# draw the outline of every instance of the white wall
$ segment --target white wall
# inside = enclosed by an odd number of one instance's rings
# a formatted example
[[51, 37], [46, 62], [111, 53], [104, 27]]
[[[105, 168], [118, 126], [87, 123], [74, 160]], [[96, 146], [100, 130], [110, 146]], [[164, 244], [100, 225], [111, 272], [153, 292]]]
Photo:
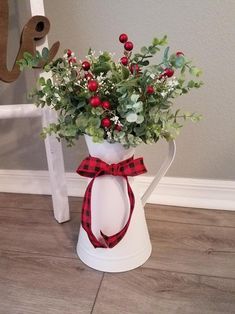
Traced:
[[[196, 125], [188, 123], [177, 140], [177, 156], [168, 176], [235, 180], [235, 147], [234, 143], [235, 131], [235, 124], [234, 83], [233, 74], [235, 70], [234, 54], [235, 48], [235, 0], [170, 0], [166, 1], [158, 0], [131, 0], [127, 1], [121, 0], [45, 0], [46, 13], [51, 22], [50, 42], [60, 39], [62, 48], [70, 48], [76, 51], [81, 60], [91, 45], [95, 50], [106, 50], [115, 51], [118, 58], [121, 54], [122, 48], [118, 41], [118, 35], [125, 31], [134, 42], [137, 49], [149, 42], [153, 37], [168, 34], [170, 44], [172, 51], [181, 50], [186, 54], [193, 57], [195, 63], [204, 69], [204, 74], [203, 78], [205, 85], [202, 89], [178, 99], [177, 103], [187, 110], [194, 110], [202, 113], [204, 117], [203, 121]], [[36, 146], [39, 127], [37, 123], [25, 121], [14, 130], [15, 124], [10, 125], [6, 131], [0, 121], [1, 136], [0, 143], [2, 168], [33, 169], [45, 169], [46, 165], [43, 145]], [[152, 146], [141, 146], [138, 150], [138, 154], [143, 154], [151, 174], [155, 173], [155, 164], [159, 164], [163, 156], [166, 144], [159, 144]], [[74, 170], [79, 161], [87, 153], [82, 140], [76, 148], [65, 150], [66, 169], [70, 172]], [[7, 147], [2, 155], [2, 144]], [[34, 155], [32, 159], [29, 155], [30, 148]], [[1, 104], [6, 100], [1, 98]], [[16, 94], [16, 89], [11, 92]]]

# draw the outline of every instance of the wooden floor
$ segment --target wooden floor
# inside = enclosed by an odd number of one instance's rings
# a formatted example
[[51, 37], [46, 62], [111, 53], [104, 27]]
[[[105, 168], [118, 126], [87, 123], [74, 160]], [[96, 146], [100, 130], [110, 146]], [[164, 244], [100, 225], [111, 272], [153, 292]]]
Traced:
[[75, 251], [79, 227], [81, 200], [74, 198], [70, 198], [71, 212], [71, 221], [60, 225], [53, 219], [51, 208], [51, 201], [49, 196], [23, 195], [0, 193], [0, 314], [68, 314], [93, 313], [122, 314], [126, 313], [141, 314], [169, 314], [173, 313], [182, 314], [230, 314], [235, 313], [235, 212], [147, 205], [146, 214], [153, 247], [152, 256], [143, 267], [129, 272], [117, 274], [102, 273], [86, 267], [78, 258]]

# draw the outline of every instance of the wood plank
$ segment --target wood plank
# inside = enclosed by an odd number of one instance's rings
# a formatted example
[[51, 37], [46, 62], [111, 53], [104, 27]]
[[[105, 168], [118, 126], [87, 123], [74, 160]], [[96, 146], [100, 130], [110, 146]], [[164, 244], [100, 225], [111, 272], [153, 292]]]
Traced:
[[[18, 193], [0, 193], [0, 208], [8, 208], [29, 209], [35, 209], [46, 210], [50, 211], [53, 210], [52, 201], [51, 196], [49, 195], [24, 194], [22, 194]], [[70, 212], [71, 211], [76, 212], [80, 212], [81, 210], [82, 199], [81, 198], [73, 197], [69, 197]]]
[[166, 270], [216, 276], [235, 278], [235, 228], [195, 225], [149, 220], [148, 223], [153, 249], [151, 257], [145, 264], [145, 267]]
[[[148, 221], [151, 238], [153, 245], [153, 250], [150, 260], [145, 264], [146, 267], [200, 274], [235, 278], [235, 228], [231, 228], [211, 226], [205, 226], [188, 224], [184, 224], [153, 220]], [[60, 225], [53, 219], [53, 215], [51, 211], [30, 210], [18, 210], [16, 209], [6, 210], [1, 209], [0, 214], [0, 249], [6, 249], [11, 248], [11, 250], [18, 251], [38, 253], [56, 256], [76, 257], [76, 246], [79, 229], [80, 214], [75, 212], [71, 214], [71, 221], [64, 224]]]
[[[235, 227], [235, 212], [230, 211], [212, 210], [204, 209], [188, 208], [172, 206], [161, 205], [151, 204], [146, 204], [145, 209], [147, 219], [168, 221], [184, 223], [199, 224], [205, 225], [226, 226]], [[14, 193], [0, 193], [0, 208], [16, 208], [29, 209], [52, 210], [52, 205], [51, 196], [47, 195], [16, 194]], [[69, 197], [70, 212], [81, 212], [82, 202], [82, 198], [76, 197]]]
[[7, 193], [0, 193], [0, 208], [8, 208], [29, 209], [41, 209], [50, 210], [52, 209], [52, 205], [51, 196], [45, 195], [37, 195], [27, 194]]
[[75, 250], [78, 236], [80, 221], [80, 213], [72, 213], [70, 221], [63, 224], [58, 224], [54, 218], [52, 211], [33, 210], [1, 209], [0, 212], [0, 249], [4, 250], [8, 250], [9, 248], [14, 251], [30, 252], [56, 256], [77, 257]]
[[36, 254], [22, 253], [16, 253], [4, 251], [0, 251], [0, 312], [6, 314], [61, 314], [90, 313], [92, 308], [99, 285], [102, 278], [102, 273], [92, 270], [85, 266], [77, 259], [40, 256]]
[[143, 268], [139, 268], [130, 272], [119, 274], [105, 274], [94, 308], [94, 314], [118, 314], [122, 313], [135, 314], [173, 314], [177, 313], [182, 314], [196, 314], [200, 313], [211, 314], [230, 314], [235, 313], [235, 280], [230, 279], [203, 277], [196, 275], [183, 274]]
[[168, 221], [185, 223], [200, 224], [205, 225], [226, 226], [235, 227], [235, 211], [230, 211], [216, 210], [206, 209], [188, 208], [172, 206], [151, 204], [147, 204], [145, 207], [146, 211], [146, 215], [147, 219], [161, 220]]

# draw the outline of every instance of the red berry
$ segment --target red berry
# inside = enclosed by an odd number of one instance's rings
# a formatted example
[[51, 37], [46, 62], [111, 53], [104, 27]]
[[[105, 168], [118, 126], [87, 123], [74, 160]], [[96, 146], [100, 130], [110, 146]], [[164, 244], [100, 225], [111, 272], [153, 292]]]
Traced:
[[124, 58], [123, 56], [120, 60], [123, 65], [126, 66], [128, 65], [128, 58], [124, 56]]
[[149, 94], [153, 94], [155, 92], [153, 86], [149, 86], [151, 85], [147, 86], [146, 93]]
[[174, 73], [174, 70], [170, 68], [166, 68], [164, 71], [164, 75], [168, 77], [172, 77]]
[[88, 83], [88, 89], [92, 92], [93, 92], [97, 91], [98, 87], [99, 86], [97, 81], [95, 80], [90, 80]]
[[177, 52], [176, 53], [177, 58], [178, 57], [182, 55], [183, 57], [184, 53], [180, 51], [179, 51]]
[[70, 64], [71, 63], [76, 63], [77, 61], [75, 57], [73, 57], [68, 60]]
[[101, 123], [102, 127], [109, 128], [111, 126], [111, 122], [110, 118], [106, 118], [108, 117], [104, 118], [101, 120]]
[[137, 73], [141, 70], [140, 69], [138, 64], [133, 64], [130, 66], [130, 70], [133, 75], [134, 72]]
[[84, 61], [82, 64], [82, 68], [86, 71], [88, 71], [90, 68], [90, 63], [88, 61]]
[[127, 41], [124, 45], [125, 50], [130, 51], [133, 49], [133, 43], [129, 41]]
[[67, 51], [67, 55], [69, 58], [72, 54], [72, 52], [69, 48]]
[[127, 35], [123, 33], [123, 35], [122, 33], [119, 37], [119, 41], [122, 43], [123, 43], [127, 42], [128, 38], [128, 36]]
[[117, 131], [121, 131], [122, 130], [122, 126], [120, 124], [116, 124], [114, 129]]
[[85, 77], [88, 81], [92, 79], [93, 79], [93, 75], [90, 73], [85, 73]]
[[92, 96], [89, 101], [90, 105], [93, 107], [97, 107], [101, 105], [101, 101], [99, 96]]
[[103, 101], [102, 103], [102, 107], [105, 109], [110, 109], [111, 107], [111, 106], [110, 102], [106, 100], [107, 101]]

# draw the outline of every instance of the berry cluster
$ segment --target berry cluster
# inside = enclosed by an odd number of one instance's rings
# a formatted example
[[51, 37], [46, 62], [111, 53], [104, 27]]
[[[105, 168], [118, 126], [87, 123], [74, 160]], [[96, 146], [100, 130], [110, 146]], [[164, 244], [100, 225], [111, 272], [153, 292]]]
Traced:
[[133, 49], [134, 46], [132, 42], [130, 41], [128, 41], [128, 37], [126, 33], [125, 35], [124, 33], [119, 36], [119, 40], [123, 45], [124, 43], [124, 55], [125, 56], [121, 57], [120, 61], [123, 66], [128, 66], [131, 73], [133, 74], [137, 74], [140, 72], [140, 68], [138, 64], [132, 63], [130, 63], [131, 53]]
[[[86, 60], [82, 62], [81, 67], [84, 71], [84, 77], [87, 81], [87, 86], [88, 90], [92, 93], [95, 93], [94, 95], [90, 97], [89, 102], [90, 105], [95, 108], [97, 107], [101, 107], [106, 110], [111, 110], [111, 105], [109, 101], [107, 100], [101, 100], [100, 96], [96, 94], [97, 90], [98, 92], [99, 85], [98, 81], [94, 79], [94, 77], [90, 71], [89, 71], [91, 67], [91, 63]], [[65, 56], [69, 63], [70, 64], [76, 63], [77, 61], [75, 57], [74, 58], [74, 53], [69, 49], [68, 49]], [[101, 121], [101, 126], [104, 128], [109, 128], [112, 126], [112, 122], [110, 118], [106, 115]], [[121, 131], [121, 125], [117, 123], [114, 125], [114, 129], [118, 131]]]
[[[128, 35], [124, 33], [119, 36], [119, 41], [124, 44], [124, 55], [125, 56], [121, 57], [120, 61], [123, 66], [129, 66], [129, 69], [132, 74], [138, 75], [141, 71], [141, 69], [138, 63], [130, 63], [131, 54], [131, 50], [132, 52], [134, 46], [132, 42], [128, 40]], [[175, 71], [171, 68], [165, 68], [158, 78], [160, 80], [168, 77], [169, 78], [173, 76]], [[146, 89], [146, 93], [150, 95], [155, 93], [155, 91], [153, 86], [149, 85]], [[181, 52], [177, 52], [176, 55], [178, 57], [182, 55], [185, 55]]]
[[68, 61], [70, 64], [78, 62], [77, 61], [75, 56], [74, 58], [74, 52], [72, 52], [69, 48], [67, 51], [67, 55]]
[[[101, 121], [101, 126], [106, 129], [112, 128], [115, 130], [120, 131], [122, 130], [122, 126], [119, 121], [110, 118], [111, 114], [112, 106], [109, 100], [105, 99], [104, 101], [99, 95], [99, 83], [92, 73], [91, 69], [92, 63], [86, 60], [81, 63], [81, 68], [84, 72], [84, 77], [87, 81], [87, 89], [93, 94], [89, 99], [89, 105], [95, 108], [100, 107], [104, 109], [104, 116]], [[122, 66], [126, 67], [133, 76], [139, 76], [141, 73], [141, 66], [137, 62], [133, 62], [132, 58], [131, 58], [134, 45], [133, 42], [128, 40], [128, 34], [122, 33], [119, 37], [119, 41], [123, 44], [124, 48], [123, 56], [119, 59]], [[164, 68], [161, 73], [156, 79], [160, 80], [164, 80], [173, 76], [175, 71], [171, 68]], [[77, 62], [73, 52], [68, 48], [66, 55], [67, 60], [71, 65]], [[146, 85], [146, 95], [153, 95], [155, 92], [155, 88], [151, 85]], [[177, 58], [178, 57], [185, 55], [180, 51], [175, 54]]]

